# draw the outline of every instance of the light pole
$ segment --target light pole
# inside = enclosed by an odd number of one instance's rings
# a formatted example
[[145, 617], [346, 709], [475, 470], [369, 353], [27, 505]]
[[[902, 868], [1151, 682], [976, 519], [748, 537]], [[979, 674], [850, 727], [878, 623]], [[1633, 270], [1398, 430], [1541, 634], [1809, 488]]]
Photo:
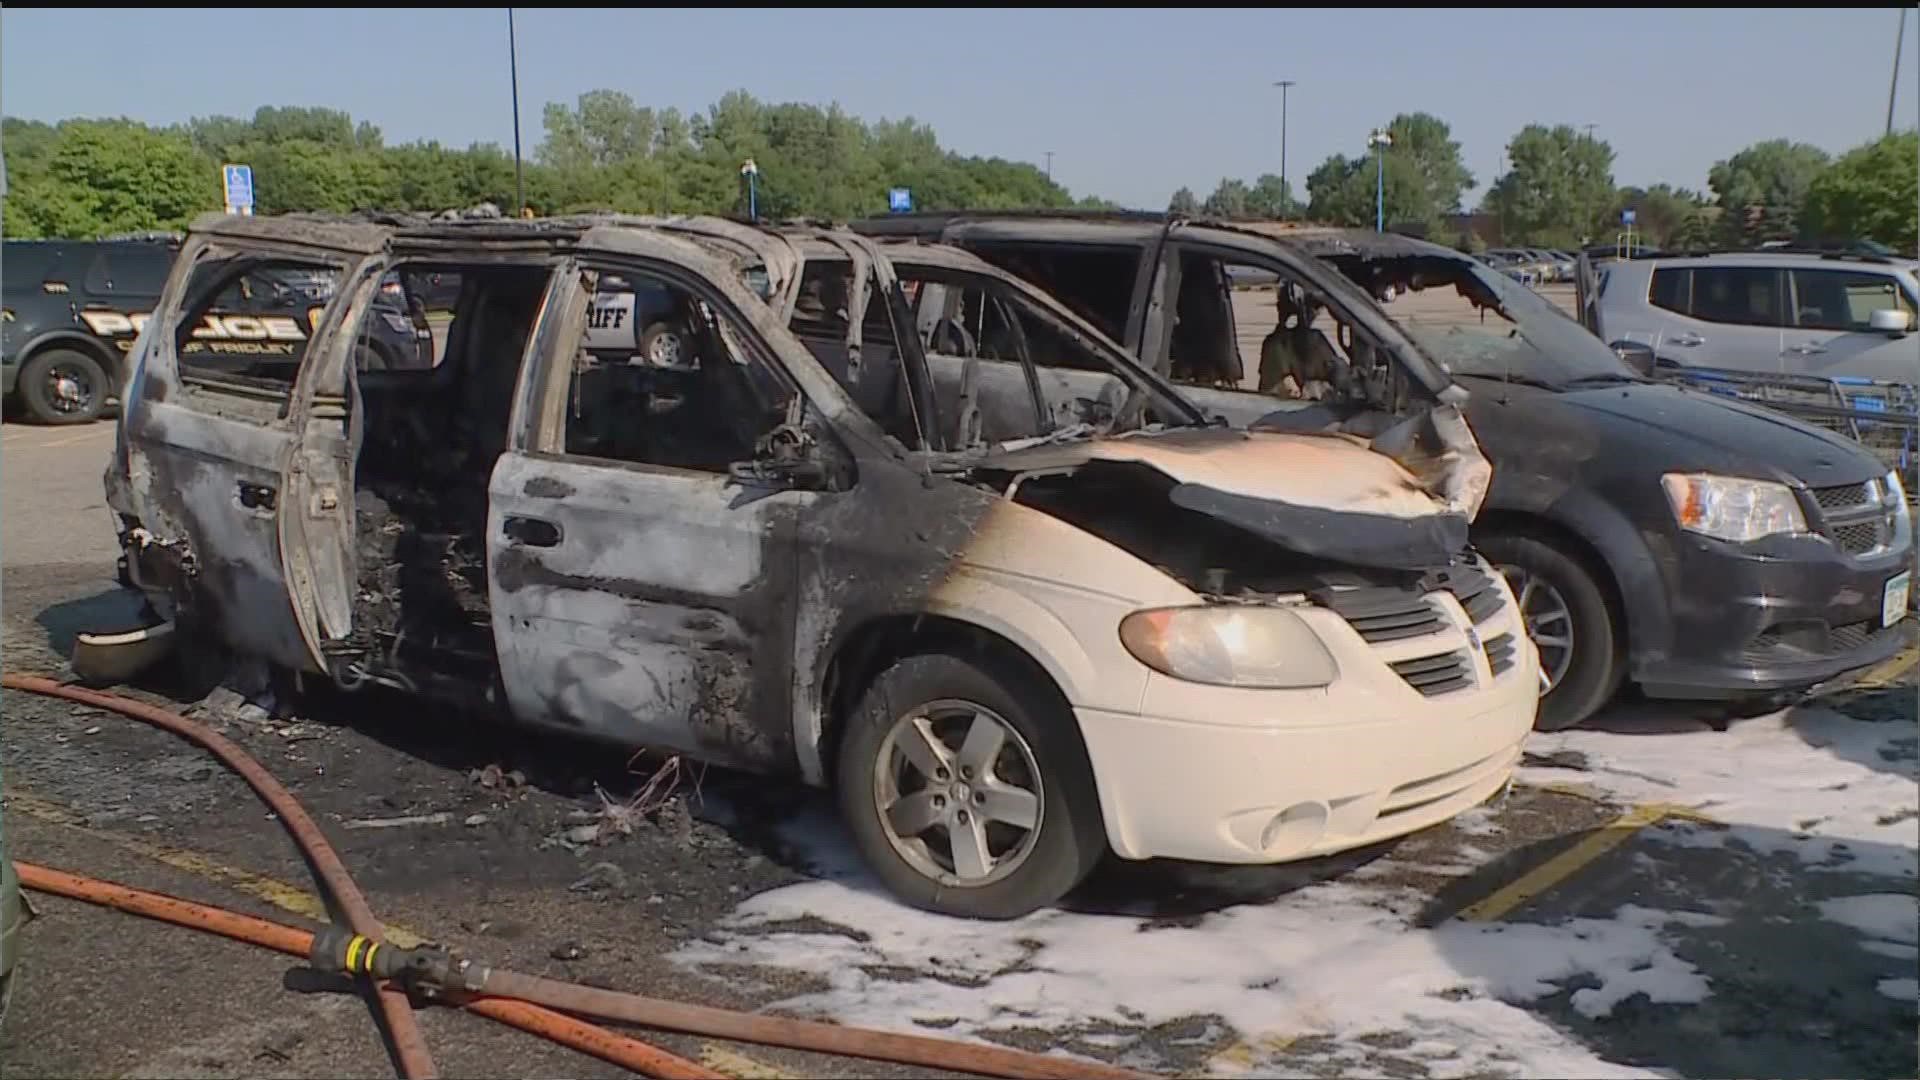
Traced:
[[1896, 46], [1891, 81], [1885, 134], [1890, 136], [1893, 131], [1894, 110], [1898, 84], [1898, 76], [1905, 35], [1906, 9], [1903, 5], [1900, 11], [1899, 26], [1896, 38]]
[[759, 171], [755, 162], [750, 157], [742, 164], [740, 171], [747, 182], [748, 205], [750, 222], [757, 223], [757, 178]]
[[1054, 152], [1050, 150], [1045, 152], [1046, 164], [1046, 178], [1051, 184], [1052, 161], [1054, 156]]
[[1376, 232], [1384, 232], [1384, 150], [1392, 145], [1391, 133], [1379, 128], [1369, 135], [1368, 144], [1369, 148], [1377, 148], [1376, 158], [1377, 162], [1376, 189]]
[[516, 216], [523, 216], [526, 206], [524, 194], [520, 121], [517, 86], [517, 49], [513, 13], [510, 7], [507, 11], [509, 26], [510, 56], [510, 74], [513, 116], [515, 170], [516, 184]]
[[1272, 84], [1282, 90], [1282, 106], [1280, 174], [1282, 193], [1281, 216], [1284, 221], [1288, 208], [1286, 179], [1287, 151], [1287, 117], [1288, 91], [1291, 86], [1297, 84], [1297, 80], [1280, 80]]
[[[1592, 203], [1588, 200], [1582, 200], [1583, 204], [1582, 208], [1587, 219], [1579, 231], [1583, 238], [1583, 244], [1589, 236], [1587, 230], [1592, 228], [1595, 223], [1595, 216], [1592, 211]], [[1593, 123], [1583, 124], [1586, 134], [1590, 152], [1594, 146], [1594, 130], [1597, 125]]]

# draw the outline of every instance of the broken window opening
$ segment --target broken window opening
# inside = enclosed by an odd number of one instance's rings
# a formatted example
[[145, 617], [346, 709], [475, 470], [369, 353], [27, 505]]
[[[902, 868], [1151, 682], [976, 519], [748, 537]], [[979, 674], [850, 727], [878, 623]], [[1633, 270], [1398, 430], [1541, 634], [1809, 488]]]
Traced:
[[194, 266], [188, 279], [182, 313], [170, 330], [179, 371], [184, 379], [231, 383], [283, 396], [289, 392], [305, 362], [314, 329], [332, 298], [345, 281], [344, 267], [321, 261], [251, 254], [210, 258]]
[[933, 382], [936, 419], [955, 450], [1070, 432], [1109, 433], [1149, 423], [1196, 424], [1203, 419], [1185, 402], [1167, 394], [1022, 293], [992, 276], [939, 267], [898, 265], [903, 284], [915, 292], [914, 322]]
[[[361, 431], [355, 478], [356, 589], [351, 635], [331, 648], [344, 661], [430, 688], [472, 691], [490, 686], [495, 665], [488, 601], [485, 544], [489, 476], [507, 441], [510, 412], [523, 355], [542, 308], [552, 270], [544, 266], [401, 265], [395, 273], [407, 302], [417, 297], [429, 317], [443, 304], [444, 322], [434, 332], [429, 363], [415, 370], [367, 369], [357, 364]], [[389, 311], [373, 304], [362, 322], [383, 318]]]
[[705, 298], [673, 281], [639, 270], [607, 270], [598, 276], [590, 312], [633, 311], [631, 319], [593, 315], [574, 355], [567, 393], [563, 444], [566, 455], [623, 463], [727, 474], [733, 465], [754, 460], [762, 440], [787, 420], [787, 411], [798, 392], [786, 376], [747, 344], [754, 339]]
[[[906, 448], [918, 450], [930, 446], [928, 418], [920, 416], [905, 370], [905, 355], [895, 328], [891, 298], [880, 286], [877, 275], [869, 275], [866, 309], [858, 314], [849, 310], [853, 294], [852, 263], [847, 259], [809, 258], [803, 269], [799, 294], [789, 328], [847, 393], [857, 407], [885, 433]], [[854, 318], [860, 318], [859, 359], [855, 365], [848, 342]]]

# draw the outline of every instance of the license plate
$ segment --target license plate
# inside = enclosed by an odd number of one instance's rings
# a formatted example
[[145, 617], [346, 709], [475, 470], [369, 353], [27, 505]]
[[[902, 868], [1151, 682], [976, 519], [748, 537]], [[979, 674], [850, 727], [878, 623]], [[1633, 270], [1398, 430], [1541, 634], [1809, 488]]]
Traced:
[[1891, 626], [1905, 616], [1909, 603], [1911, 571], [1901, 573], [1888, 581], [1883, 591], [1882, 618], [1883, 627]]

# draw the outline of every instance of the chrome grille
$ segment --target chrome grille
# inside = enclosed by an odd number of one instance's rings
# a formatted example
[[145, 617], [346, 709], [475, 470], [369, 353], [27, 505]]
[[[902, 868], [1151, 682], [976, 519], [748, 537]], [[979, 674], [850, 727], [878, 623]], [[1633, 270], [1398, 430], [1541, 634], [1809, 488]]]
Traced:
[[1809, 493], [1819, 510], [1818, 531], [1829, 539], [1844, 553], [1855, 557], [1875, 554], [1890, 549], [1895, 541], [1899, 516], [1906, 508], [1882, 480], [1876, 479], [1860, 484], [1811, 489]]
[[1848, 554], [1859, 555], [1872, 551], [1880, 546], [1880, 526], [1871, 522], [1843, 525], [1832, 528], [1832, 538], [1839, 547]]
[[1871, 483], [1812, 489], [1811, 493], [1816, 503], [1822, 510], [1828, 512], [1847, 509], [1864, 505], [1872, 501], [1873, 487]]
[[1470, 662], [1465, 654], [1458, 651], [1444, 653], [1393, 662], [1390, 667], [1424, 696], [1437, 696], [1472, 685]]

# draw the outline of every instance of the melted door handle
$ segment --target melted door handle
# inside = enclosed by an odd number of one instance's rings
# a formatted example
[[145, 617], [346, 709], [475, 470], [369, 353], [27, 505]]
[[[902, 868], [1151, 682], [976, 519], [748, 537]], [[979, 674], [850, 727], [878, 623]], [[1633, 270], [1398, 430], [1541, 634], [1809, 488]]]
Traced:
[[238, 485], [237, 497], [240, 504], [248, 510], [271, 511], [275, 509], [277, 500], [277, 491], [271, 487], [242, 481]]
[[503, 533], [510, 540], [518, 544], [535, 547], [555, 547], [561, 542], [562, 534], [559, 524], [546, 520], [510, 514], [503, 523]]

